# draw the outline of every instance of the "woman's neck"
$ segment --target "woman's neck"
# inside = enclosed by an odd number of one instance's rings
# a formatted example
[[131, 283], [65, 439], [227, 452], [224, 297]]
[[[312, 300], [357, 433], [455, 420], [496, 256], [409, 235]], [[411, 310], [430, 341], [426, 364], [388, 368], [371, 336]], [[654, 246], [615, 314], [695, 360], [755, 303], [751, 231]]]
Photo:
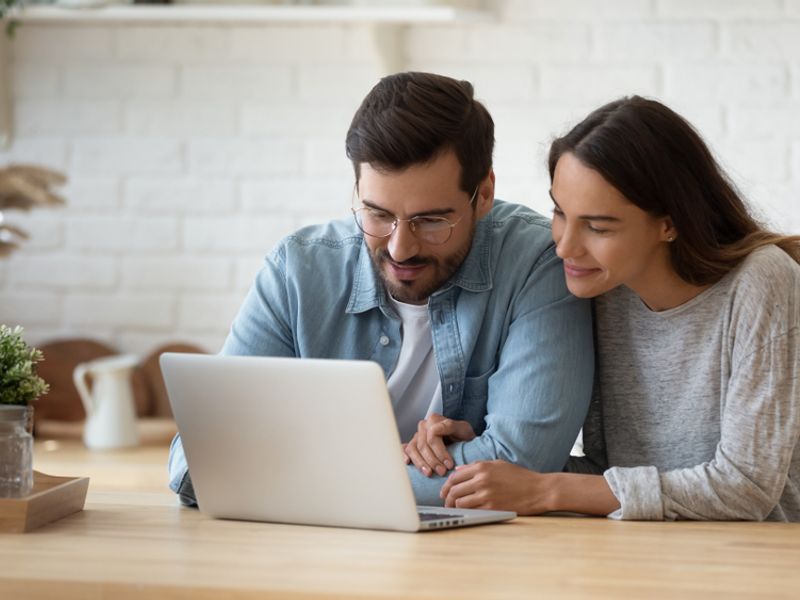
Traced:
[[678, 307], [692, 299], [710, 287], [712, 284], [697, 285], [686, 282], [669, 266], [665, 264], [665, 268], [654, 270], [647, 280], [629, 286], [641, 299], [650, 310], [658, 312]]

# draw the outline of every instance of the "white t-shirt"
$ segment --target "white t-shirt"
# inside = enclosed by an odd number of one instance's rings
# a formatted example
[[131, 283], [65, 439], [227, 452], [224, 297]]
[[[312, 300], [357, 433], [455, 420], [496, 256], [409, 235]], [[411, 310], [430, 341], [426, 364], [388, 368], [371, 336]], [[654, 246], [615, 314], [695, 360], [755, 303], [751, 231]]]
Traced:
[[397, 365], [387, 382], [397, 424], [402, 442], [408, 442], [416, 432], [418, 421], [427, 417], [433, 412], [442, 413], [441, 383], [434, 355], [430, 319], [427, 305], [414, 305], [402, 303], [389, 298], [402, 321], [402, 343]]

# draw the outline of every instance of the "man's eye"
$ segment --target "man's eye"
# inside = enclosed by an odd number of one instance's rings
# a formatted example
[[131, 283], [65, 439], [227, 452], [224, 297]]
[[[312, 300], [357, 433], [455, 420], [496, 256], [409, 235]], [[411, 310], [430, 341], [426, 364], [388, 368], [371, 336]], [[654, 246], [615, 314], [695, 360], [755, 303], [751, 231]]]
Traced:
[[419, 217], [413, 220], [416, 227], [425, 230], [438, 229], [449, 226], [449, 221], [441, 218], [431, 218]]
[[378, 221], [387, 221], [391, 222], [395, 219], [391, 214], [384, 211], [369, 208], [367, 211], [369, 218]]

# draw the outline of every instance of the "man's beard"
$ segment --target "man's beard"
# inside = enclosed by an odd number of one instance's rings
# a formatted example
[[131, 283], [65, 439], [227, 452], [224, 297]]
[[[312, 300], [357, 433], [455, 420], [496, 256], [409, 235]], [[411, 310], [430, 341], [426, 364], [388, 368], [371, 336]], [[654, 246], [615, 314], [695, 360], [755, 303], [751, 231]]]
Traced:
[[[460, 250], [454, 254], [442, 260], [432, 257], [425, 257], [417, 256], [401, 263], [393, 262], [386, 248], [382, 248], [369, 252], [377, 273], [390, 295], [396, 300], [403, 303], [416, 304], [424, 302], [447, 282], [460, 267], [471, 249], [474, 233], [474, 227], [468, 243]], [[418, 280], [406, 281], [390, 280], [386, 274], [389, 262], [401, 266], [416, 267], [414, 266], [428, 265], [433, 275], [426, 274], [427, 283]]]

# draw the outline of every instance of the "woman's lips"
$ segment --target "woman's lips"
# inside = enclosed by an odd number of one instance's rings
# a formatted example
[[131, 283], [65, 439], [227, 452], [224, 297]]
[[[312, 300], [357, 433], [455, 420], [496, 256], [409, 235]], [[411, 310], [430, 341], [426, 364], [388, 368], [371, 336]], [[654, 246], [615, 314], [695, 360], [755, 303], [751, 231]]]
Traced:
[[564, 268], [565, 272], [568, 276], [577, 278], [586, 277], [595, 274], [601, 270], [598, 268], [590, 268], [580, 267], [572, 265], [565, 263]]

